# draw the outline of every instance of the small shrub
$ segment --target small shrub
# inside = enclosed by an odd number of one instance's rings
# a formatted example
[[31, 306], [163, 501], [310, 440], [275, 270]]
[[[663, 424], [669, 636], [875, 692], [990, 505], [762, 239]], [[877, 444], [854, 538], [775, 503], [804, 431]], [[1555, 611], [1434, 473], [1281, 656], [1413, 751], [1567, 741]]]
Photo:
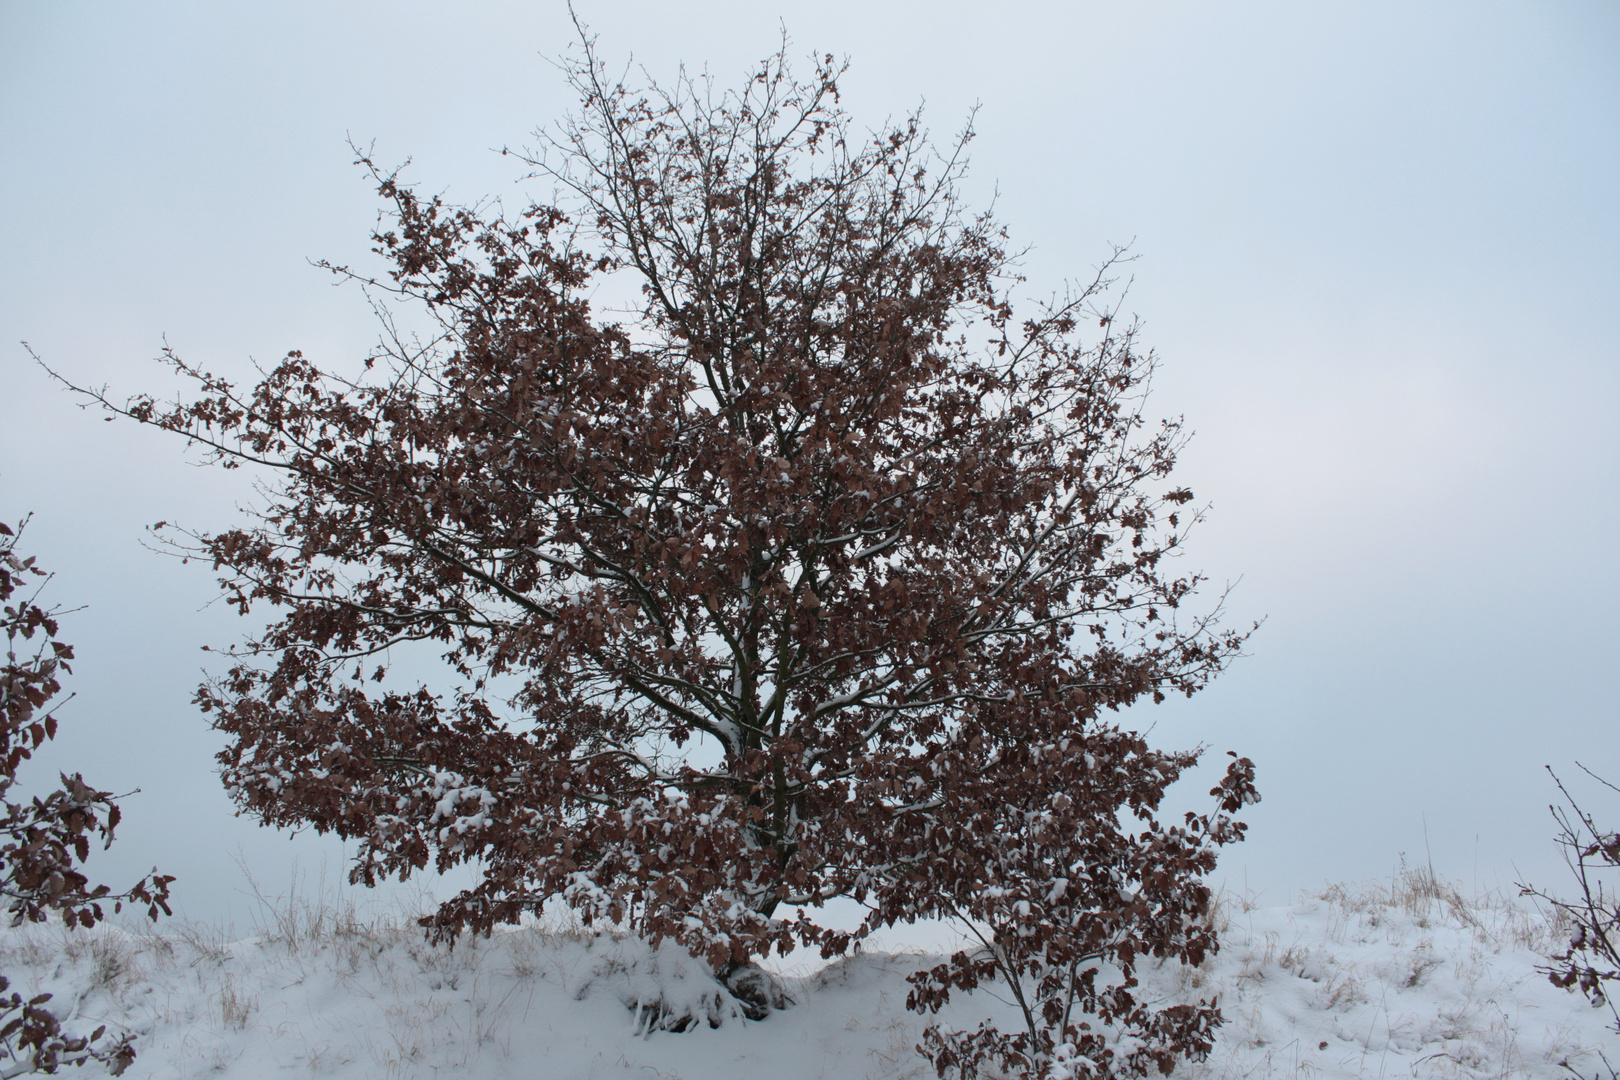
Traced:
[[[1548, 769], [1565, 802], [1549, 807], [1558, 827], [1556, 840], [1570, 866], [1577, 890], [1573, 898], [1549, 893], [1530, 885], [1521, 885], [1521, 893], [1543, 899], [1568, 920], [1571, 930], [1565, 947], [1551, 956], [1551, 963], [1540, 968], [1555, 986], [1586, 995], [1595, 1006], [1607, 1006], [1613, 1018], [1612, 1029], [1620, 1035], [1620, 1010], [1616, 1006], [1611, 985], [1620, 980], [1620, 887], [1616, 887], [1620, 866], [1620, 833], [1603, 828], [1578, 802], [1555, 773]], [[1620, 788], [1580, 765], [1590, 778], [1620, 795]], [[1610, 1078], [1620, 1076], [1615, 1067], [1600, 1054]]]
[[[105, 885], [93, 885], [79, 867], [89, 856], [92, 837], [110, 847], [121, 813], [111, 794], [88, 786], [79, 774], [60, 776], [60, 789], [26, 803], [7, 801], [20, 765], [56, 734], [57, 720], [47, 705], [60, 691], [59, 674], [71, 671], [72, 646], [56, 640], [59, 610], [40, 607], [36, 599], [46, 573], [14, 552], [19, 531], [0, 522], [0, 603], [7, 603], [0, 615], [7, 646], [0, 674], [0, 893], [6, 897], [14, 926], [59, 915], [68, 929], [92, 927], [106, 916], [104, 904], [119, 912], [125, 902], [144, 904], [151, 918], [168, 911], [169, 877], [155, 872], [118, 895]], [[104, 1027], [84, 1037], [63, 1032], [58, 1018], [46, 1007], [50, 993], [24, 998], [0, 975], [0, 1050], [14, 1062], [2, 1070], [6, 1076], [27, 1072], [54, 1073], [63, 1065], [100, 1061], [116, 1076], [135, 1058], [129, 1035], [104, 1041]], [[109, 983], [121, 975], [128, 954], [92, 944], [99, 980]]]

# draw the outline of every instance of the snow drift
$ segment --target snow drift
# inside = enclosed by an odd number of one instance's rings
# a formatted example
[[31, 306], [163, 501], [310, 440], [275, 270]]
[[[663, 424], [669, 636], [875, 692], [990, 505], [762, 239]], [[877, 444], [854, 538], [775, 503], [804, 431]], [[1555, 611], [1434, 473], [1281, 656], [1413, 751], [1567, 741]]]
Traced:
[[[51, 1006], [65, 1022], [131, 1030], [140, 1056], [126, 1076], [264, 1078], [302, 1074], [341, 1077], [753, 1078], [927, 1078], [933, 1071], [915, 1049], [927, 1020], [905, 1010], [906, 975], [938, 959], [923, 952], [866, 952], [812, 970], [787, 968], [783, 980], [797, 1004], [761, 1023], [744, 1019], [704, 965], [669, 943], [655, 951], [633, 937], [536, 924], [445, 947], [430, 946], [408, 918], [362, 918], [353, 907], [293, 899], [266, 906], [255, 935], [235, 940], [221, 929], [177, 921], [155, 929], [25, 927], [5, 933], [0, 965], [25, 992], [52, 992]], [[1471, 897], [1416, 871], [1381, 884], [1330, 887], [1276, 908], [1228, 895], [1218, 910], [1224, 948], [1204, 966], [1150, 969], [1143, 985], [1166, 1001], [1218, 994], [1227, 1021], [1212, 1057], [1177, 1071], [1188, 1077], [1549, 1077], [1598, 1071], [1608, 1015], [1551, 986], [1535, 969], [1566, 931], [1555, 916], [1500, 894]], [[946, 1023], [970, 1028], [988, 1017], [1011, 1023], [1010, 1009], [989, 989], [957, 998], [941, 1016]], [[680, 1034], [666, 1029], [683, 1016], [692, 1020]]]

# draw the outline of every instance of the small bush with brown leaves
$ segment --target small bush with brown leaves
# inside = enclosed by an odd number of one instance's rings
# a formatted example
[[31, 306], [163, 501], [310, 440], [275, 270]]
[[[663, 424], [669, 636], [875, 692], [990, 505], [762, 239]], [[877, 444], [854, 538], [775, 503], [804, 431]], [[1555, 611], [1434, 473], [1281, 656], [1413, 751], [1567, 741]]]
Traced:
[[[1605, 828], [1583, 808], [1556, 774], [1551, 774], [1565, 802], [1550, 808], [1558, 827], [1556, 839], [1574, 876], [1575, 895], [1550, 893], [1526, 884], [1520, 892], [1545, 900], [1566, 917], [1572, 929], [1567, 944], [1542, 970], [1554, 985], [1586, 995], [1595, 1006], [1609, 1008], [1614, 1032], [1620, 1035], [1620, 1008], [1615, 1007], [1613, 984], [1620, 983], [1620, 833]], [[1610, 791], [1620, 793], [1613, 783], [1580, 766], [1589, 777]], [[1604, 1063], [1611, 1080], [1620, 1074], [1605, 1056]]]
[[[73, 648], [57, 640], [59, 611], [39, 606], [38, 590], [48, 575], [15, 551], [19, 530], [0, 522], [0, 618], [7, 643], [0, 673], [0, 882], [0, 891], [14, 924], [45, 921], [54, 913], [69, 927], [89, 928], [126, 903], [144, 904], [151, 918], [166, 912], [170, 877], [154, 873], [118, 895], [105, 885], [92, 885], [80, 868], [89, 855], [92, 838], [109, 847], [121, 814], [110, 793], [91, 788], [79, 774], [61, 774], [59, 789], [20, 803], [6, 799], [16, 782], [19, 766], [57, 732], [57, 720], [48, 705], [61, 691], [59, 674], [70, 672]], [[129, 1036], [107, 1043], [101, 1027], [86, 1037], [63, 1033], [58, 1019], [45, 1007], [49, 993], [25, 999], [0, 976], [0, 1047], [13, 1062], [4, 1075], [24, 1071], [55, 1072], [61, 1065], [100, 1060], [116, 1076], [135, 1058]]]

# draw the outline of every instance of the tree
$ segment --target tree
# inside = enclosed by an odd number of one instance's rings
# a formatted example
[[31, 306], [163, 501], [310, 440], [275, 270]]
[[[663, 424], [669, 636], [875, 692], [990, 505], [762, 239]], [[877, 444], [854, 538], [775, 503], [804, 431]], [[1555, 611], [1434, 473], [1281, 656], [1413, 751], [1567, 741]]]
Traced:
[[[1197, 512], [1169, 476], [1184, 438], [1180, 422], [1147, 423], [1143, 404], [1154, 364], [1109, 289], [1118, 251], [1089, 285], [1019, 318], [1004, 230], [960, 203], [966, 136], [939, 154], [915, 117], [862, 137], [841, 109], [831, 57], [800, 84], [779, 52], [734, 94], [684, 77], [670, 90], [611, 81], [589, 45], [568, 71], [583, 109], [521, 158], [558, 186], [557, 206], [463, 208], [425, 196], [360, 153], [388, 208], [373, 237], [389, 273], [375, 278], [333, 266], [378, 298], [385, 336], [362, 370], [340, 376], [294, 351], [245, 391], [166, 353], [197, 390], [167, 405], [146, 396], [104, 405], [202, 444], [225, 466], [251, 465], [271, 476], [257, 520], [219, 534], [168, 533], [181, 550], [212, 560], [233, 605], [277, 613], [197, 699], [230, 741], [219, 757], [233, 798], [268, 825], [311, 825], [358, 841], [354, 881], [473, 862], [482, 879], [426, 920], [436, 935], [489, 930], [559, 896], [587, 921], [614, 920], [703, 955], [755, 1019], [784, 1001], [753, 959], [804, 944], [832, 957], [882, 925], [958, 915], [985, 933], [985, 949], [918, 976], [912, 1005], [924, 1011], [997, 974], [1019, 989], [1027, 1031], [929, 1036], [936, 1064], [967, 1076], [987, 1054], [1019, 1068], [1131, 1074], [1209, 1049], [1215, 1005], [1157, 1008], [1132, 997], [1135, 962], [1146, 955], [1195, 962], [1215, 946], [1202, 876], [1243, 829], [1230, 815], [1255, 796], [1249, 761], [1234, 759], [1211, 813], [1164, 825], [1154, 817], [1163, 792], [1199, 755], [1159, 752], [1109, 718], [1136, 700], [1197, 691], [1237, 653], [1244, 637], [1186, 609], [1201, 578], [1170, 569]], [[432, 643], [449, 680], [406, 684], [396, 665], [412, 643]], [[630, 281], [640, 300], [615, 323], [592, 313], [590, 289]], [[819, 926], [818, 907], [851, 896], [870, 913], [853, 933]], [[1106, 1036], [1123, 1030], [1139, 1038], [1117, 1058]]]
[[[33, 559], [16, 555], [17, 531], [0, 522], [0, 617], [7, 644], [0, 682], [0, 888], [13, 925], [45, 921], [55, 912], [69, 929], [91, 927], [104, 918], [107, 903], [117, 912], [125, 902], [144, 904], [151, 919], [170, 912], [167, 902], [171, 877], [154, 872], [119, 895], [105, 885], [92, 885], [80, 868], [89, 855], [91, 838], [98, 837], [109, 847], [122, 814], [110, 793], [91, 788], [79, 774], [60, 776], [61, 788], [25, 803], [8, 801], [20, 765], [57, 733], [57, 721], [49, 703], [61, 690], [59, 674], [69, 672], [73, 648], [57, 640], [59, 610], [40, 607], [38, 589], [27, 590], [31, 578], [48, 578]], [[63, 1032], [60, 1021], [45, 1005], [53, 995], [41, 993], [26, 1000], [0, 975], [0, 1044], [10, 1064], [0, 1063], [0, 1078], [31, 1072], [55, 1073], [63, 1065], [100, 1061], [116, 1076], [136, 1058], [130, 1035], [104, 1042], [104, 1026], [83, 1037]], [[31, 653], [23, 646], [39, 636]]]

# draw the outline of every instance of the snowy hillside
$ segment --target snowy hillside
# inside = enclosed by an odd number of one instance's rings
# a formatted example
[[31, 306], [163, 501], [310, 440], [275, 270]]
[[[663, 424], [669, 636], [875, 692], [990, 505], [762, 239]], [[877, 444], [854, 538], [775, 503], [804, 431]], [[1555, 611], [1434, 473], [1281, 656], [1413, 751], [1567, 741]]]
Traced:
[[[653, 1001], [702, 1014], [724, 1009], [704, 971], [677, 949], [649, 950], [632, 938], [599, 938], [529, 927], [444, 949], [425, 945], [419, 930], [403, 921], [365, 921], [334, 908], [292, 902], [267, 911], [260, 934], [242, 941], [192, 924], [168, 923], [149, 933], [106, 928], [67, 934], [55, 926], [10, 932], [0, 966], [24, 992], [53, 991], [53, 1006], [81, 1031], [103, 1022], [139, 1033], [132, 1076], [262, 1078], [302, 1075], [343, 1077], [752, 1078], [924, 1078], [934, 1073], [914, 1051], [924, 1020], [904, 1010], [905, 974], [926, 962], [922, 954], [869, 952], [788, 979], [798, 1005], [759, 1024], [733, 1017], [683, 1033], [648, 1031]], [[1468, 899], [1415, 873], [1390, 884], [1332, 888], [1290, 907], [1262, 907], [1227, 897], [1221, 909], [1225, 946], [1202, 969], [1158, 970], [1149, 977], [1163, 995], [1218, 995], [1229, 1020], [1214, 1057], [1177, 1073], [1193, 1077], [1567, 1077], [1561, 1061], [1594, 1075], [1609, 1015], [1551, 987], [1533, 970], [1558, 930], [1515, 898]], [[1005, 1008], [983, 992], [961, 1000], [946, 1022], [970, 1025]]]

